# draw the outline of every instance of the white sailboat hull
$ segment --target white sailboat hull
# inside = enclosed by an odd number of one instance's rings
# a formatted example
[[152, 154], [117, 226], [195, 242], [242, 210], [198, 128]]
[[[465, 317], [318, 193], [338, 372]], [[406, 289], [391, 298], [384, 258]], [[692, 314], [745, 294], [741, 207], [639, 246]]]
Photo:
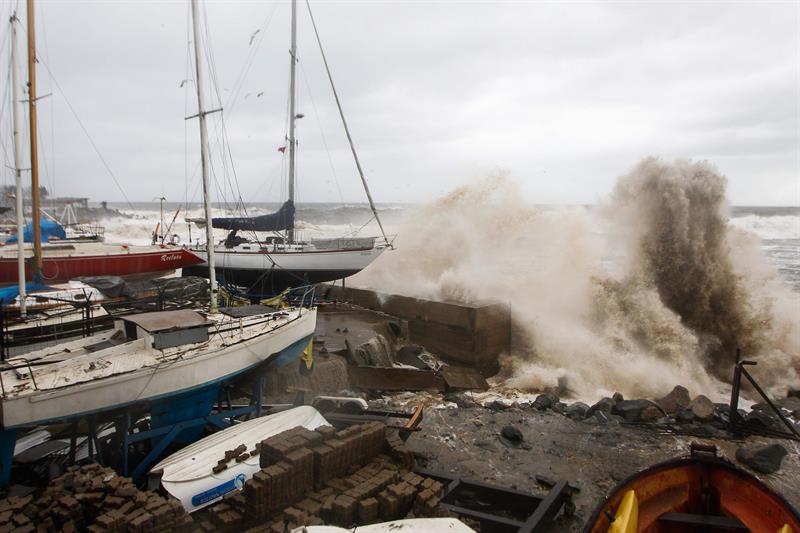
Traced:
[[[279, 289], [289, 286], [296, 286], [306, 283], [317, 283], [336, 280], [352, 276], [365, 268], [385, 251], [386, 247], [380, 246], [358, 249], [317, 250], [312, 247], [299, 247], [285, 251], [261, 251], [257, 245], [228, 248], [217, 246], [214, 251], [218, 278], [223, 278], [230, 283], [248, 286], [263, 280], [268, 280], [272, 288]], [[195, 267], [184, 268], [184, 275], [207, 275], [207, 265], [199, 265]], [[207, 261], [205, 247], [190, 249], [194, 253]]]
[[[195, 354], [182, 352], [171, 357], [164, 352], [143, 346], [140, 350], [132, 351], [129, 345], [118, 346], [127, 350], [112, 354], [104, 354], [104, 350], [59, 363], [53, 363], [64, 367], [58, 371], [36, 376], [38, 387], [32, 388], [29, 378], [25, 379], [27, 390], [11, 393], [15, 385], [14, 373], [25, 372], [25, 368], [1, 372], [5, 391], [2, 400], [2, 427], [6, 429], [66, 419], [128, 405], [139, 401], [160, 399], [205, 387], [240, 374], [257, 366], [294, 344], [310, 338], [315, 328], [316, 320], [316, 309], [296, 309], [287, 317], [268, 325], [269, 329], [249, 338], [237, 338], [235, 329], [227, 340], [219, 333], [211, 338], [217, 340], [215, 345], [197, 349]], [[100, 368], [105, 363], [106, 372], [88, 380], [81, 373]], [[72, 344], [86, 343], [84, 338], [58, 346], [60, 350]], [[27, 358], [37, 357], [34, 351]], [[127, 372], [126, 365], [134, 367]]]

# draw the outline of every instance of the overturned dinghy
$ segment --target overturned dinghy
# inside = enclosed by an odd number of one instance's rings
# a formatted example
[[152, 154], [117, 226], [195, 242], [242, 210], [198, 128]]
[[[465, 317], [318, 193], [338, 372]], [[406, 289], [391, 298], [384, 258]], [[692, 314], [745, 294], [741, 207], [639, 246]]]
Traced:
[[286, 411], [244, 422], [204, 438], [164, 459], [149, 472], [149, 486], [154, 489], [160, 484], [171, 495], [180, 501], [189, 513], [216, 502], [229, 492], [242, 489], [244, 483], [260, 470], [259, 455], [255, 453], [240, 463], [231, 459], [224, 469], [216, 469], [219, 459], [228, 457], [231, 451], [241, 447], [246, 452], [254, 450], [256, 444], [263, 440], [298, 426], [311, 430], [321, 426], [330, 425], [317, 410], [309, 406], [300, 406]]
[[204, 313], [188, 310], [168, 311], [124, 316], [116, 321], [114, 329], [106, 333], [65, 343], [10, 359], [0, 369], [0, 465], [1, 483], [8, 479], [17, 428], [68, 420], [144, 402], [162, 402], [169, 412], [169, 404], [189, 399], [209, 412], [222, 382], [249, 371], [270, 360], [290, 360], [296, 358], [309, 343], [316, 325], [316, 309], [299, 307], [276, 309], [264, 307], [262, 312], [244, 317], [233, 316], [224, 309], [217, 313]]
[[716, 448], [693, 444], [690, 457], [671, 460], [648, 468], [621, 482], [595, 511], [587, 524], [584, 533], [653, 533], [699, 531], [710, 533], [741, 531], [772, 533], [800, 532], [800, 514], [783, 498], [754, 477], [731, 463], [716, 456]]

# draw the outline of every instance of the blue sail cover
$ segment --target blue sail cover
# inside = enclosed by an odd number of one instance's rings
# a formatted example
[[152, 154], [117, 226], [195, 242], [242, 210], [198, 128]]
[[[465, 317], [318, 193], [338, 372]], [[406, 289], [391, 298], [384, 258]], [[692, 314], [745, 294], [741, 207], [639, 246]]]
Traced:
[[[40, 222], [41, 234], [41, 242], [48, 242], [50, 238], [65, 239], [66, 235], [64, 228], [59, 224], [50, 220], [43, 220]], [[33, 231], [32, 224], [28, 224], [24, 228], [23, 232], [24, 242], [32, 242], [33, 238]], [[6, 240], [6, 244], [11, 244], [16, 243], [18, 239], [17, 235], [13, 235]]]
[[[16, 285], [10, 286], [0, 289], [0, 304], [5, 305], [13, 303], [19, 294], [19, 288], [17, 283]], [[32, 293], [38, 291], [53, 290], [53, 288], [43, 284], [34, 282], [26, 282], [26, 294], [30, 295]]]
[[253, 217], [238, 217], [212, 218], [212, 228], [232, 230], [267, 231], [278, 231], [292, 229], [294, 225], [294, 220], [295, 208], [293, 202], [290, 200], [284, 203], [279, 210], [274, 213]]

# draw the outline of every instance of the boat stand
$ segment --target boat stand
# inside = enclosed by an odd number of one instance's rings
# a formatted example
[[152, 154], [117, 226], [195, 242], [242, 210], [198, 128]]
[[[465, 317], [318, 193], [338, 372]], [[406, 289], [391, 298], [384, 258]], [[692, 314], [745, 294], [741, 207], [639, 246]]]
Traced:
[[[178, 413], [167, 423], [162, 423], [155, 427], [141, 424], [148, 416], [152, 425], [155, 417], [157, 403], [148, 404], [144, 409], [140, 406], [133, 406], [101, 419], [95, 414], [73, 421], [69, 429], [70, 441], [68, 464], [74, 464], [78, 445], [78, 424], [84, 419], [87, 428], [86, 441], [89, 461], [97, 462], [114, 468], [123, 476], [130, 477], [138, 484], [142, 483], [149, 468], [170, 445], [180, 442], [182, 435], [200, 433], [207, 425], [219, 430], [235, 425], [238, 418], [250, 416], [257, 417], [262, 414], [262, 395], [265, 379], [263, 375], [254, 381], [248, 405], [233, 405], [230, 392], [234, 388], [240, 397], [243, 392], [231, 383], [223, 383], [210, 390], [198, 392], [194, 396], [211, 394], [217, 398], [203, 414], [195, 413], [187, 418], [177, 409]], [[150, 447], [141, 459], [133, 459], [130, 448], [149, 441]], [[109, 423], [113, 423], [115, 430], [112, 436], [100, 434], [109, 429]]]
[[441, 499], [442, 506], [452, 513], [479, 522], [481, 533], [534, 533], [552, 529], [553, 520], [563, 506], [566, 514], [570, 514], [574, 509], [571, 498], [573, 490], [565, 480], [556, 481], [545, 497], [540, 497], [526, 492], [473, 480], [460, 479], [447, 474], [418, 469], [414, 472], [445, 484], [445, 492]]
[[[800, 440], [800, 434], [791, 422], [785, 417], [781, 411], [769, 398], [765, 392], [744, 366], [755, 366], [757, 362], [748, 360], [741, 360], [741, 352], [737, 350], [731, 398], [729, 409], [729, 420], [731, 431], [734, 435], [757, 434], [795, 440]], [[746, 378], [789, 431], [785, 431], [751, 424], [742, 417], [738, 411], [738, 406], [742, 377]]]

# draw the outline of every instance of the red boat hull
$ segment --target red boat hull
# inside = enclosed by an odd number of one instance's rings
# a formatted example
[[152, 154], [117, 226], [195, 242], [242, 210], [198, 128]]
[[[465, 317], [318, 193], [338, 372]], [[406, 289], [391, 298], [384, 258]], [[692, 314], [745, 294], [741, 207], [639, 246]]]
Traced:
[[[78, 254], [71, 256], [44, 257], [42, 263], [42, 278], [45, 283], [65, 282], [78, 277], [85, 276], [153, 277], [167, 273], [176, 269], [201, 263], [204, 261], [188, 250], [180, 248], [167, 248], [157, 251], [99, 254], [95, 255], [85, 254]], [[0, 258], [0, 284], [16, 283], [18, 279], [16, 258]], [[26, 278], [31, 280], [32, 274], [31, 258], [26, 261]]]

